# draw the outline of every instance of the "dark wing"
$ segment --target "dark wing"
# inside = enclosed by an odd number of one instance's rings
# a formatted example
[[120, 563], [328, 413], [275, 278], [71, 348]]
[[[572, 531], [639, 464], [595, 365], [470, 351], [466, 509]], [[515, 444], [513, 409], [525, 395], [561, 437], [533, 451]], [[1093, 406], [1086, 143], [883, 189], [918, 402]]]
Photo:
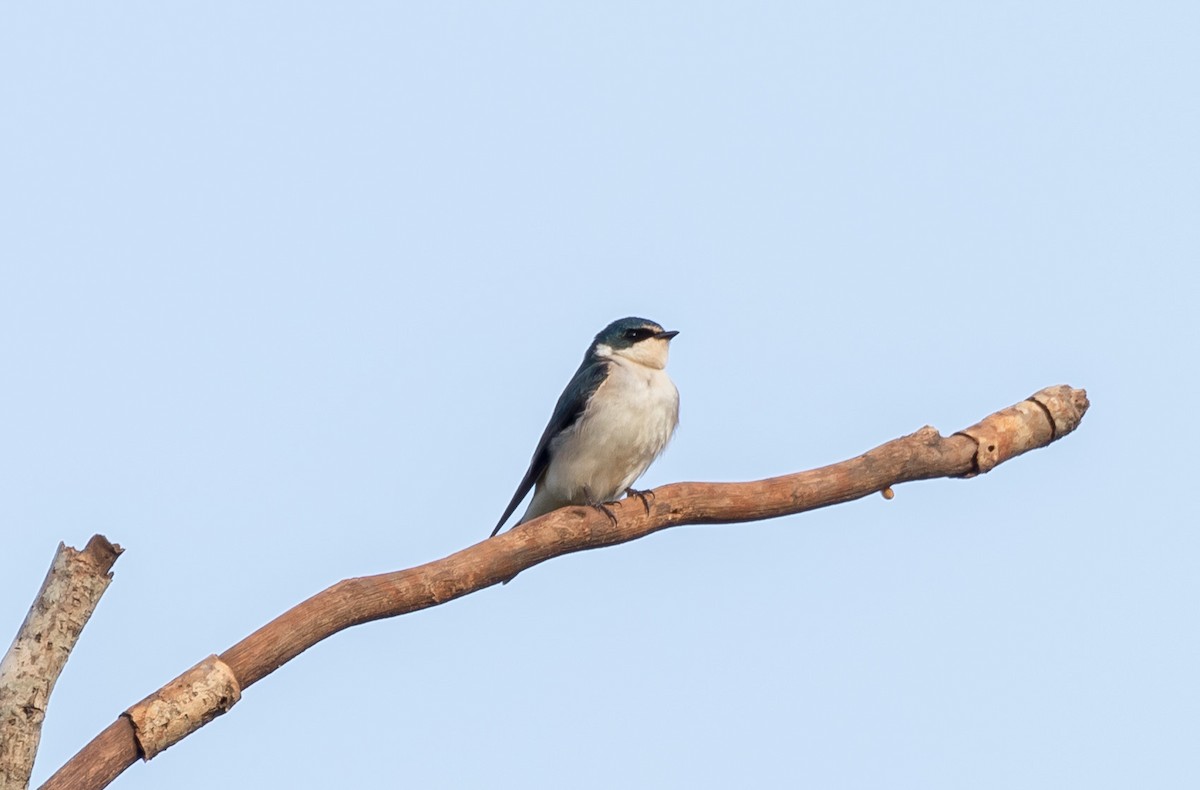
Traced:
[[574, 424], [583, 412], [589, 399], [605, 379], [609, 362], [589, 357], [584, 361], [562, 393], [535, 450], [529, 467], [504, 513], [491, 534], [493, 538], [499, 531], [547, 468], [550, 460], [550, 445], [553, 438]]

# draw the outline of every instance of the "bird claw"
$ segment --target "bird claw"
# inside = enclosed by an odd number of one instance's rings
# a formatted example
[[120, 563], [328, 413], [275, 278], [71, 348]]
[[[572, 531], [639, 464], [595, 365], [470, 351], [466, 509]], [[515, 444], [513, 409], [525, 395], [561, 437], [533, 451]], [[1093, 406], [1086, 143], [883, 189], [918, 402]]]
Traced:
[[644, 507], [647, 515], [650, 515], [650, 500], [654, 498], [654, 493], [650, 490], [638, 490], [631, 488], [626, 488], [625, 495], [631, 497], [636, 496], [640, 500]]
[[613, 526], [617, 525], [618, 521], [617, 517], [607, 505], [606, 503], [592, 503], [590, 506], [604, 513], [608, 518]]

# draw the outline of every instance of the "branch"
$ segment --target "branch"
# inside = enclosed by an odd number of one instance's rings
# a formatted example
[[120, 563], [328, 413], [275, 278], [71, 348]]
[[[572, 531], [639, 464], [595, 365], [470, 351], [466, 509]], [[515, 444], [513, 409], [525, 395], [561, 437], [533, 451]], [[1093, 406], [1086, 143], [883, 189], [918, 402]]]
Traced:
[[60, 544], [41, 588], [0, 667], [0, 790], [24, 790], [27, 786], [40, 741], [41, 729], [50, 695], [80, 634], [112, 579], [111, 568], [122, 550], [100, 535], [94, 535], [82, 551]]
[[1024, 452], [1045, 446], [1075, 429], [1089, 406], [1085, 391], [1062, 386], [1048, 388], [946, 439], [930, 426], [846, 461], [807, 472], [747, 483], [676, 483], [652, 491], [647, 506], [634, 497], [609, 506], [615, 520], [590, 507], [565, 507], [437, 561], [401, 571], [344, 580], [292, 608], [218, 656], [211, 656], [128, 711], [86, 746], [43, 785], [43, 790], [103, 788], [140, 756], [147, 760], [230, 708], [245, 689], [317, 643], [350, 626], [428, 608], [496, 584], [546, 560], [569, 553], [627, 542], [673, 526], [751, 521], [794, 514], [883, 492], [900, 483], [942, 477], [972, 477]]

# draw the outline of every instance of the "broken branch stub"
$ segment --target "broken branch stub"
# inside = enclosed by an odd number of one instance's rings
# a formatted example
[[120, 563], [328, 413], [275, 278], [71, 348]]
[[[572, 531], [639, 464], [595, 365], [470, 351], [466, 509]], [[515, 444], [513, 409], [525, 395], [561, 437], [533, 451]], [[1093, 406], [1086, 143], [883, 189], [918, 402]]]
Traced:
[[82, 631], [112, 580], [111, 568], [123, 550], [100, 535], [94, 535], [82, 551], [60, 543], [45, 580], [0, 667], [0, 790], [23, 790], [27, 785], [40, 741], [41, 730], [51, 693]]

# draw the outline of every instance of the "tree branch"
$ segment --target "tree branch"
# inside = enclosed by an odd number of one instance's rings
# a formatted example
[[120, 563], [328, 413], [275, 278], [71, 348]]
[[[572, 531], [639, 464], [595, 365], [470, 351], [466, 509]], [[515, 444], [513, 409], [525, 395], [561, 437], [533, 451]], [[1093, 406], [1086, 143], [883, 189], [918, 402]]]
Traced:
[[941, 477], [973, 477], [1016, 455], [1045, 446], [1075, 429], [1089, 406], [1085, 391], [1063, 386], [1048, 388], [946, 439], [929, 426], [847, 461], [805, 472], [749, 483], [676, 483], [652, 491], [647, 506], [634, 497], [610, 506], [616, 521], [589, 507], [566, 507], [434, 562], [398, 572], [343, 580], [291, 609], [219, 655], [208, 658], [131, 709], [84, 748], [43, 785], [43, 790], [103, 788], [141, 755], [147, 760], [234, 705], [241, 691], [322, 640], [350, 626], [431, 607], [496, 584], [548, 559], [569, 553], [627, 542], [673, 526], [750, 521], [789, 515], [859, 498], [904, 482]]
[[41, 588], [10, 648], [0, 664], [0, 790], [24, 790], [27, 786], [40, 740], [41, 729], [50, 695], [80, 634], [112, 579], [111, 568], [122, 550], [100, 535], [94, 535], [82, 551], [60, 544]]

